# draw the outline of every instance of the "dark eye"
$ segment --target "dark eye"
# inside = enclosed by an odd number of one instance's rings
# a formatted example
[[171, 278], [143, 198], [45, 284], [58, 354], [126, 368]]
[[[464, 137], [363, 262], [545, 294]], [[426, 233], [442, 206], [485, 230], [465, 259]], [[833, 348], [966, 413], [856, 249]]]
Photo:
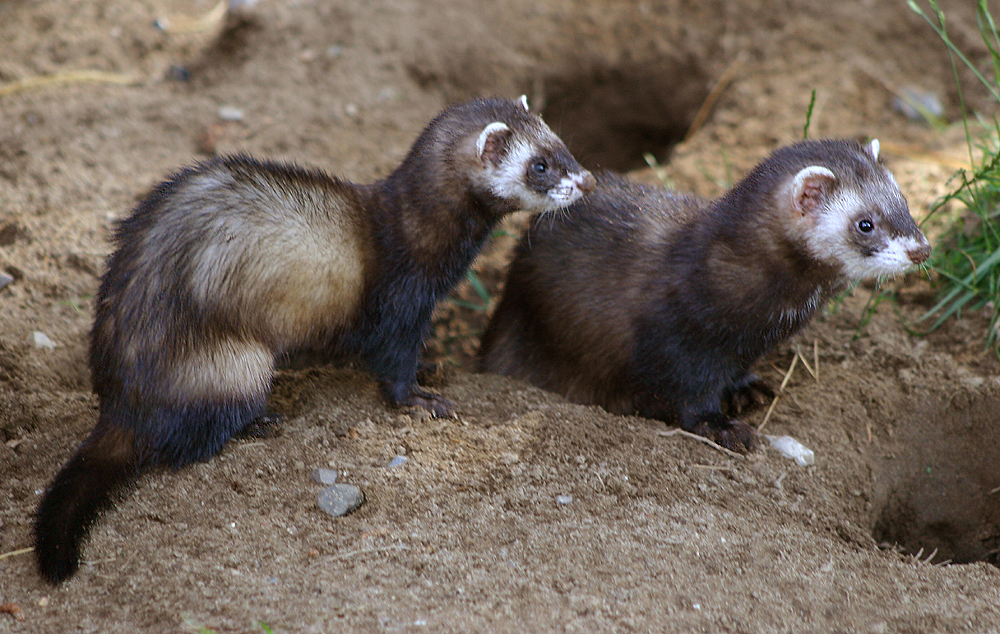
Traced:
[[859, 230], [863, 233], [869, 233], [874, 230], [874, 226], [871, 220], [866, 218], [858, 221], [857, 226]]
[[545, 174], [548, 168], [546, 161], [542, 160], [538, 160], [532, 164], [532, 168], [534, 172], [538, 174]]

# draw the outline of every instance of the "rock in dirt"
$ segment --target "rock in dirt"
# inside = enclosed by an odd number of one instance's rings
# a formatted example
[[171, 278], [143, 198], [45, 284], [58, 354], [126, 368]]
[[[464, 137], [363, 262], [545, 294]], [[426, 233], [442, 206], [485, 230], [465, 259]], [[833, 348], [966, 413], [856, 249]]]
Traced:
[[33, 344], [36, 348], [43, 349], [55, 349], [58, 345], [42, 332], [36, 331], [32, 333], [31, 338]]
[[337, 517], [347, 515], [361, 506], [365, 502], [364, 494], [357, 486], [346, 484], [335, 484], [322, 491], [317, 498], [317, 502], [322, 510], [332, 516]]
[[790, 436], [775, 436], [765, 435], [765, 437], [773, 447], [779, 451], [784, 457], [795, 460], [797, 464], [804, 467], [815, 464], [815, 456], [813, 451], [807, 448]]
[[331, 485], [335, 483], [339, 473], [335, 470], [320, 468], [315, 468], [311, 475], [312, 480], [320, 484], [327, 485]]
[[408, 462], [408, 458], [401, 455], [397, 455], [389, 462], [386, 468], [389, 469], [394, 469], [400, 467], [404, 465]]

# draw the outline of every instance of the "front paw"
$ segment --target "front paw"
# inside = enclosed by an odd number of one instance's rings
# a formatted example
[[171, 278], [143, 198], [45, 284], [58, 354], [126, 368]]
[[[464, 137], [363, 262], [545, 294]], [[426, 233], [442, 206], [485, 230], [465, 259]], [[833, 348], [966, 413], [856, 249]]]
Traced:
[[409, 406], [416, 407], [420, 407], [428, 411], [436, 418], [455, 418], [453, 403], [447, 399], [439, 395], [423, 390], [412, 390], [408, 397], [398, 402], [398, 405], [404, 407]]
[[775, 397], [775, 391], [755, 375], [748, 375], [744, 380], [725, 390], [722, 399], [725, 405], [727, 414], [734, 416], [767, 404]]
[[758, 445], [758, 438], [754, 429], [744, 422], [738, 419], [728, 417], [720, 413], [710, 413], [700, 415], [695, 423], [688, 431], [705, 437], [725, 448], [740, 453], [747, 453]]

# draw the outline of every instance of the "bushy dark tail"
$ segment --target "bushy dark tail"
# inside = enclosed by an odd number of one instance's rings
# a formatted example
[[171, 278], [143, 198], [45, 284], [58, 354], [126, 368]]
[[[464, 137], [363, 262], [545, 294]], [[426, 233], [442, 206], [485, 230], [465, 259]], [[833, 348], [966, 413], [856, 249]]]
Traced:
[[82, 544], [98, 516], [112, 504], [117, 493], [126, 487], [139, 476], [140, 467], [133, 433], [118, 429], [103, 429], [97, 428], [58, 474], [43, 497], [35, 518], [35, 552], [40, 574], [55, 585], [71, 577], [78, 569]]

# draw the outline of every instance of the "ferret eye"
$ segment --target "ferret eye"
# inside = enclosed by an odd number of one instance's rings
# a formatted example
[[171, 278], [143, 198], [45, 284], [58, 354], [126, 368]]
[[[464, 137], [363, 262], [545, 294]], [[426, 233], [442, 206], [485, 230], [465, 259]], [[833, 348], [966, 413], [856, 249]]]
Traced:
[[532, 166], [533, 171], [538, 174], [545, 174], [548, 168], [547, 163], [543, 160], [537, 160]]
[[863, 233], [869, 233], [874, 230], [874, 226], [871, 220], [866, 218], [858, 221], [857, 226], [859, 230]]

